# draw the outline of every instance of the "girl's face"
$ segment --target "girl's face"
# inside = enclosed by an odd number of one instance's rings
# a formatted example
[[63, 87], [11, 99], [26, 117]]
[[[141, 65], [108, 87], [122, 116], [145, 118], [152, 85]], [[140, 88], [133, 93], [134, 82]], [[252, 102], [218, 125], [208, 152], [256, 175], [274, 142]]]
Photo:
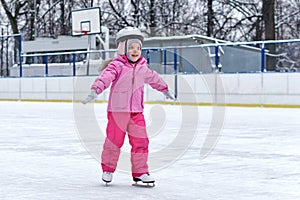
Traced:
[[139, 57], [140, 59], [141, 53], [141, 48], [139, 43], [135, 43], [135, 41], [133, 44], [132, 42], [128, 48], [128, 56], [131, 61], [134, 62], [138, 61]]

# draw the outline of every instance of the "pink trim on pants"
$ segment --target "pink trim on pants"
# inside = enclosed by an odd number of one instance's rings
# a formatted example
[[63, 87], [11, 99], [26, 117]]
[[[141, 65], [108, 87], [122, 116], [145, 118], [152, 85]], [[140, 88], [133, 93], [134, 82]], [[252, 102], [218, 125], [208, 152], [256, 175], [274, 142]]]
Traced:
[[113, 172], [116, 170], [117, 164], [122, 146], [124, 142], [126, 132], [128, 132], [129, 142], [131, 146], [131, 153], [132, 175], [133, 177], [137, 177], [143, 174], [148, 173], [148, 167], [147, 163], [148, 157], [148, 148], [149, 142], [146, 130], [146, 126], [144, 117], [143, 113], [137, 113], [115, 112], [108, 112], [107, 114], [108, 122], [106, 132], [107, 136], [104, 143], [103, 147], [102, 156], [102, 161], [101, 163], [103, 171], [109, 172]]

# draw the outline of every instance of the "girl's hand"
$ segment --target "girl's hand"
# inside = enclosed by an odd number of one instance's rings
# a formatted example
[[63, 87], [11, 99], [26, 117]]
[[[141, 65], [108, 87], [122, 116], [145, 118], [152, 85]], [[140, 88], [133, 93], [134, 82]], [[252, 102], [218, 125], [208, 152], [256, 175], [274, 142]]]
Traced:
[[171, 91], [166, 91], [168, 92], [163, 92], [163, 93], [166, 97], [168, 99], [175, 100], [174, 96], [169, 92]]
[[91, 90], [91, 92], [85, 99], [81, 101], [83, 104], [86, 104], [91, 101], [95, 99], [96, 99], [97, 95], [95, 90]]

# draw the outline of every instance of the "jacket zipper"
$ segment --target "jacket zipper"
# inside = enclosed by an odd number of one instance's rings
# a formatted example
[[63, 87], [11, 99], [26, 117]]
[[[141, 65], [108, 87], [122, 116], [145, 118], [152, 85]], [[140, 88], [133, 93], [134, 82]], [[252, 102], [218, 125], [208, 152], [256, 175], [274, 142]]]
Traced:
[[132, 112], [133, 98], [134, 87], [135, 77], [135, 66], [131, 66], [133, 67], [132, 82], [132, 89], [131, 93], [130, 108], [130, 112]]

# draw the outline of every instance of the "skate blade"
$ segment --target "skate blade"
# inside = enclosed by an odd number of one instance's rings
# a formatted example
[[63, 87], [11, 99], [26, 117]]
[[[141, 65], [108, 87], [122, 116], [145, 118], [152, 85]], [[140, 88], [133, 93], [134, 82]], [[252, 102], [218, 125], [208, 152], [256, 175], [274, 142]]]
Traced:
[[151, 188], [155, 186], [155, 183], [153, 182], [146, 183], [140, 182], [136, 182], [132, 184], [132, 186], [141, 187]]
[[107, 185], [108, 187], [110, 182], [111, 184], [111, 181], [105, 181], [103, 178], [102, 180], [107, 188]]

